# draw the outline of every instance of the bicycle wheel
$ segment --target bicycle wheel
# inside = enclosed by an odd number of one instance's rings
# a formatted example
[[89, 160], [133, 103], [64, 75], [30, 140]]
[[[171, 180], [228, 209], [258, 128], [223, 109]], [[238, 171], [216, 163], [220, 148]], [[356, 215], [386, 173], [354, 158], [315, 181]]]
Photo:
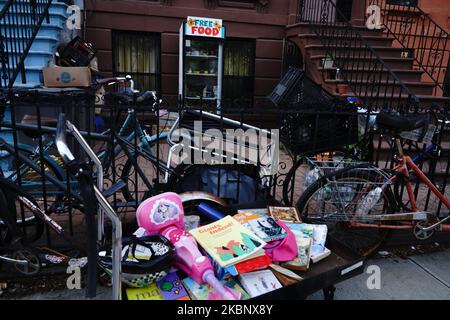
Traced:
[[[34, 204], [38, 205], [35, 199], [28, 193], [15, 184], [4, 178], [0, 178], [0, 188], [5, 194], [7, 193], [10, 199], [15, 199], [15, 204], [10, 208], [14, 208], [17, 219], [19, 231], [21, 231], [26, 242], [33, 242], [40, 238], [44, 229], [44, 222], [40, 219], [17, 198], [20, 196], [26, 198]], [[0, 216], [0, 230], [2, 234], [2, 238], [5, 242], [9, 241], [12, 235], [10, 230]]]
[[[298, 200], [297, 206], [305, 222], [318, 223], [325, 223], [329, 229], [329, 235], [338, 242], [366, 257], [374, 254], [388, 235], [388, 228], [376, 228], [376, 222], [370, 220], [372, 215], [391, 214], [396, 212], [396, 204], [393, 194], [389, 187], [383, 189], [376, 202], [368, 212], [359, 213], [358, 208], [371, 191], [381, 186], [385, 178], [382, 174], [369, 170], [350, 168], [338, 171], [333, 175], [321, 178], [309, 187]], [[374, 226], [362, 227], [353, 227], [351, 222], [362, 222]]]
[[[165, 139], [157, 139], [151, 143], [151, 157], [137, 156], [136, 160], [127, 158], [120, 174], [121, 179], [126, 182], [126, 186], [122, 191], [124, 199], [129, 202], [142, 201], [153, 195], [151, 191], [146, 184], [135, 168], [135, 165], [141, 169], [145, 175], [145, 178], [154, 186], [157, 180], [161, 184], [165, 183], [164, 178], [166, 171], [160, 167], [162, 166], [166, 166], [170, 147]], [[159, 170], [157, 170], [157, 163], [156, 159], [159, 159]]]
[[[314, 160], [327, 160], [330, 166], [339, 166], [341, 161], [344, 159], [351, 159], [351, 155], [344, 149], [333, 149], [335, 150], [326, 151], [318, 153], [310, 157], [306, 156], [303, 156], [298, 159], [286, 175], [283, 184], [282, 191], [283, 201], [285, 205], [290, 206], [294, 203], [295, 200], [300, 198], [301, 195], [305, 190], [313, 181], [307, 177], [316, 166]], [[313, 161], [310, 161], [311, 158]]]

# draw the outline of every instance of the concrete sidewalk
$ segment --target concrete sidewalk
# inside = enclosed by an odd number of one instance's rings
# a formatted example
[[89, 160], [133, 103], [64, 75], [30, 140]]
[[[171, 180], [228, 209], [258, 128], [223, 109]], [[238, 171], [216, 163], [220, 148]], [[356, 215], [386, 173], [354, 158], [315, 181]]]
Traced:
[[[445, 251], [414, 256], [404, 259], [394, 256], [369, 260], [366, 264], [366, 272], [368, 267], [374, 265], [380, 267], [380, 289], [368, 289], [367, 282], [371, 274], [365, 273], [337, 285], [335, 295], [335, 300], [450, 300], [450, 248]], [[84, 290], [64, 290], [27, 296], [20, 299], [52, 299], [73, 300], [84, 299]], [[111, 295], [111, 289], [99, 286], [97, 300], [104, 300], [110, 299]], [[322, 292], [318, 292], [308, 297], [308, 300], [323, 300]]]
[[[373, 259], [366, 262], [366, 272], [347, 281], [341, 283], [336, 286], [335, 300], [450, 300], [450, 248], [445, 251], [408, 257], [407, 259], [402, 259], [397, 257], [393, 257]], [[368, 289], [367, 283], [369, 278], [373, 273], [367, 273], [367, 269], [372, 265], [380, 267], [381, 284], [380, 289]], [[321, 292], [318, 292], [308, 298], [311, 300], [319, 300], [324, 298]]]

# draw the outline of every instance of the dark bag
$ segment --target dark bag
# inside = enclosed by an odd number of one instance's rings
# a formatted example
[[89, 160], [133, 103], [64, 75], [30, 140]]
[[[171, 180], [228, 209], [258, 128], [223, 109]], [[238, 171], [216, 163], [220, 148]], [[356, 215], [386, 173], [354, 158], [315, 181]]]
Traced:
[[261, 184], [257, 167], [252, 165], [195, 165], [190, 167], [188, 171], [181, 182], [177, 187], [177, 193], [192, 191], [201, 191], [211, 193], [227, 201], [231, 204], [240, 204], [269, 199], [269, 189]]

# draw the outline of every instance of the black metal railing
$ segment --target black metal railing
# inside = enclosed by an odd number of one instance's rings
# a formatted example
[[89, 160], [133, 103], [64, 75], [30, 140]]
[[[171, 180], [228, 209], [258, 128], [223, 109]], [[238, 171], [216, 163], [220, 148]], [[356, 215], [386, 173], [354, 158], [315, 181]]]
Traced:
[[[45, 212], [62, 224], [68, 233], [83, 244], [86, 237], [82, 227], [80, 210], [83, 206], [78, 183], [63, 164], [54, 147], [55, 118], [61, 111], [80, 130], [102, 161], [106, 194], [114, 209], [122, 215], [125, 232], [135, 232], [135, 211], [139, 203], [152, 195], [163, 192], [209, 191], [229, 201], [231, 206], [249, 201], [263, 208], [266, 204], [295, 205], [302, 192], [305, 171], [300, 167], [296, 166], [304, 155], [312, 155], [324, 151], [354, 144], [363, 128], [369, 114], [363, 110], [356, 114], [352, 105], [344, 109], [318, 103], [317, 94], [310, 90], [304, 90], [304, 95], [313, 95], [301, 103], [301, 108], [290, 105], [285, 107], [249, 108], [227, 104], [220, 113], [205, 113], [205, 105], [189, 107], [180, 99], [178, 104], [162, 108], [158, 103], [152, 107], [137, 105], [136, 100], [123, 102], [106, 99], [99, 112], [93, 93], [86, 94], [80, 90], [57, 92], [35, 89], [14, 91], [13, 98], [6, 101], [11, 104], [12, 120], [2, 122], [2, 127], [11, 128], [11, 139], [0, 139], [0, 166], [4, 175], [30, 193]], [[167, 136], [162, 136], [172, 127], [185, 130], [185, 133], [195, 134], [195, 121], [201, 121], [203, 133], [210, 128], [224, 132], [231, 128], [245, 128], [246, 123], [265, 130], [278, 129], [282, 145], [274, 171], [264, 171], [266, 164], [259, 162], [247, 165], [229, 164], [212, 167], [207, 164], [191, 164], [179, 163], [175, 157], [169, 164], [170, 170], [166, 171], [170, 144]], [[445, 195], [450, 193], [447, 184], [450, 167], [450, 154], [444, 152], [433, 159], [424, 161], [423, 170]], [[369, 139], [373, 150], [368, 160], [382, 167], [391, 167], [393, 151], [389, 139]], [[414, 191], [425, 211], [448, 213], [440, 202], [422, 184], [417, 184]], [[47, 229], [37, 243], [61, 252], [71, 245]], [[77, 150], [72, 135], [67, 135], [67, 142], [76, 155], [83, 155], [82, 150]], [[412, 155], [420, 153], [425, 146], [421, 145], [404, 147]], [[151, 149], [146, 150], [140, 140], [158, 136], [162, 137], [152, 141]], [[131, 137], [125, 142], [116, 136], [126, 125], [127, 129], [121, 133], [125, 137]], [[145, 129], [146, 135], [128, 135]], [[23, 225], [25, 235], [33, 231]], [[129, 108], [133, 108], [133, 117], [126, 121], [130, 114]], [[98, 122], [98, 117], [104, 119], [103, 124]], [[192, 212], [185, 206], [185, 212]]]
[[24, 63], [33, 42], [44, 20], [49, 21], [49, 10], [52, 0], [8, 0], [4, 5], [0, 13], [0, 48], [1, 70], [1, 76], [0, 87], [5, 88], [12, 87], [19, 73], [21, 73], [22, 83], [26, 83], [25, 65]]
[[299, 4], [297, 22], [307, 23], [318, 38], [325, 52], [322, 58], [323, 74], [325, 75], [334, 72], [334, 79], [337, 83], [342, 82], [347, 82], [350, 90], [349, 94], [358, 97], [370, 108], [415, 107], [419, 106], [419, 99], [407, 86], [373, 48], [369, 42], [357, 28], [353, 27], [342, 12], [338, 9], [332, 0], [321, 0], [317, 1], [301, 0]]
[[426, 81], [434, 83], [434, 95], [450, 95], [444, 87], [444, 83], [449, 60], [450, 50], [449, 33], [439, 25], [426, 13], [421, 8], [416, 5], [411, 5], [392, 4], [388, 1], [384, 0], [366, 0], [367, 6], [374, 5], [379, 7], [381, 15], [381, 23], [388, 37], [393, 37], [406, 51], [410, 56], [415, 59], [415, 64], [429, 77]]

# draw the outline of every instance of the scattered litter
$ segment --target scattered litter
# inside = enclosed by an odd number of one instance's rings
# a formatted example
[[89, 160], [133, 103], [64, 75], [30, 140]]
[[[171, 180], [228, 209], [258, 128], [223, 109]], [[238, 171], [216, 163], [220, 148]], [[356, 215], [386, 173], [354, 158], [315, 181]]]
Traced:
[[440, 244], [436, 242], [434, 244], [435, 246], [439, 246]]
[[413, 250], [416, 250], [416, 247], [415, 246], [411, 246], [412, 251]]

